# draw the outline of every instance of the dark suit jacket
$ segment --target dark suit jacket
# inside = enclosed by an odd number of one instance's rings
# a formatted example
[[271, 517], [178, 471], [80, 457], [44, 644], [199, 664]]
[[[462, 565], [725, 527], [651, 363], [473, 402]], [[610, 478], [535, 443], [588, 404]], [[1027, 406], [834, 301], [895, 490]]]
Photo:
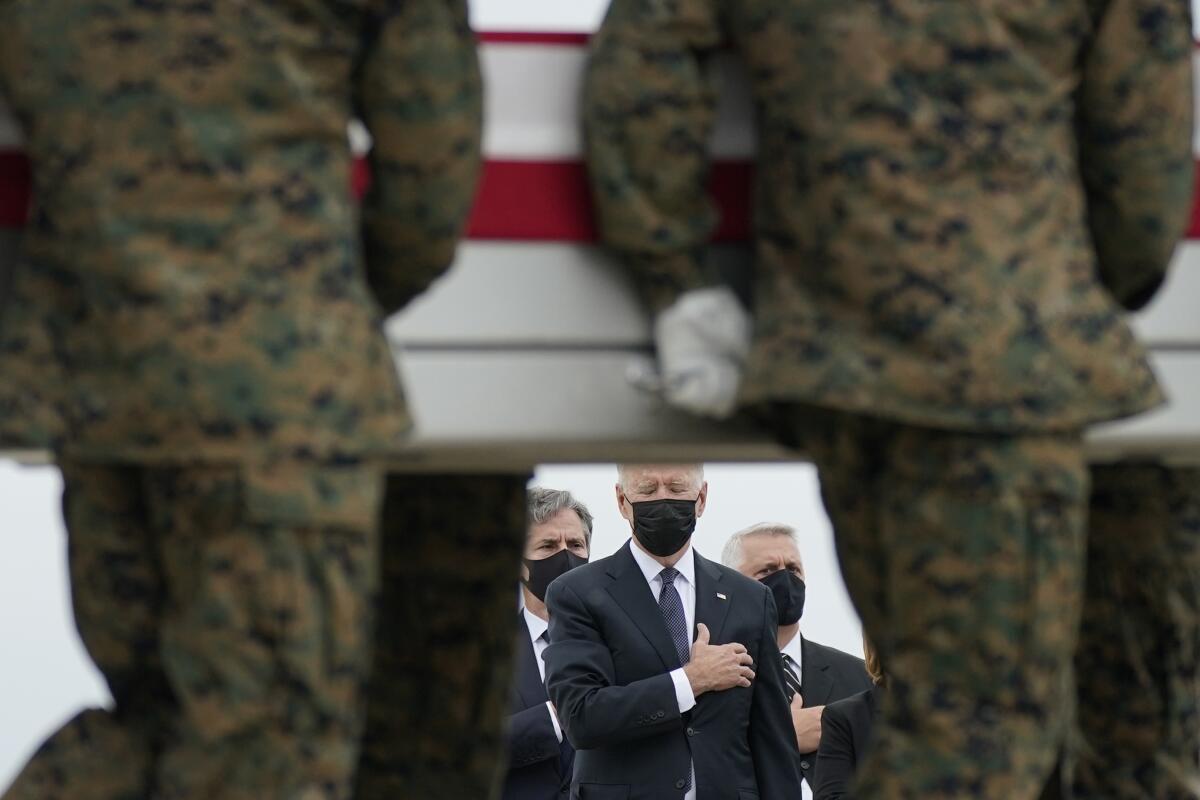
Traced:
[[523, 618], [519, 622], [517, 656], [511, 714], [509, 718], [508, 736], [509, 764], [502, 796], [502, 800], [550, 800], [565, 796], [569, 790], [574, 751], [568, 741], [559, 742], [546, 707], [548, 696], [541, 679], [528, 629]]
[[707, 625], [713, 644], [740, 642], [749, 650], [757, 674], [752, 686], [702, 694], [693, 709], [681, 715], [669, 672], [681, 665], [654, 597], [627, 544], [613, 555], [572, 570], [556, 580], [547, 592], [551, 643], [545, 655], [549, 696], [558, 709], [560, 722], [577, 751], [572, 786], [572, 799], [671, 800], [681, 798], [689, 769], [694, 764], [698, 796], [704, 800], [784, 800], [800, 797], [801, 785], [796, 767], [797, 751], [783, 686], [782, 667], [775, 640], [776, 616], [770, 592], [759, 583], [696, 555], [696, 622]]
[[857, 766], [867, 748], [882, 698], [882, 687], [875, 686], [868, 690], [827, 706], [822, 715], [822, 739], [818, 752], [814, 800], [840, 800], [851, 797], [849, 787]]
[[[866, 672], [863, 660], [839, 650], [802, 638], [801, 648], [802, 654], [801, 675], [802, 691], [805, 706], [810, 707], [830, 704], [871, 688], [872, 684]], [[814, 775], [817, 765], [817, 752], [800, 754], [798, 766], [803, 778], [814, 788]]]

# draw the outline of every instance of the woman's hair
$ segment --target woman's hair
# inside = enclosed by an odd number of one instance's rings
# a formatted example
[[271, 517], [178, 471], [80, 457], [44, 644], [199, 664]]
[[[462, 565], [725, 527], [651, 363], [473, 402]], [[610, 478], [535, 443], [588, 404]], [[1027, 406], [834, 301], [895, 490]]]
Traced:
[[887, 678], [879, 655], [875, 648], [864, 633], [863, 641], [865, 665], [868, 674], [874, 684], [887, 687]]

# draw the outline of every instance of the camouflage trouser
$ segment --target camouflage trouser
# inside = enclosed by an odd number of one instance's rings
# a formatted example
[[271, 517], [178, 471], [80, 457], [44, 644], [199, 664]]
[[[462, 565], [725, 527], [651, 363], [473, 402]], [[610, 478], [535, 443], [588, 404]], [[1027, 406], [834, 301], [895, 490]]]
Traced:
[[112, 711], [85, 710], [44, 743], [5, 796], [9, 800], [188, 800], [192, 798], [330, 800], [348, 798], [363, 720], [362, 699], [368, 668], [372, 597], [377, 587], [377, 515], [382, 483], [376, 470], [361, 467], [298, 465], [253, 470], [228, 466], [157, 467], [68, 463], [63, 465], [71, 581], [77, 626], [88, 651], [107, 680], [116, 704]]
[[393, 476], [388, 480], [383, 513], [383, 582], [375, 663], [370, 684], [367, 727], [355, 793], [357, 800], [483, 800], [495, 794], [504, 768], [503, 726], [506, 719], [513, 654], [520, 559], [526, 531], [526, 476], [490, 475], [411, 476]]
[[[1094, 467], [1090, 511], [1086, 591], [1080, 642], [1075, 661], [1079, 693], [1078, 707], [1083, 744], [1076, 761], [1073, 797], [1085, 800], [1180, 800], [1200, 798], [1200, 469], [1171, 469], [1146, 462]], [[1046, 798], [1072, 795], [1055, 784], [1048, 789]]]
[[839, 558], [850, 593], [890, 678], [890, 689], [870, 753], [859, 766], [858, 800], [935, 800], [939, 798], [1036, 799], [1050, 775], [1069, 733], [1074, 695], [1072, 670], [1083, 585], [1084, 524], [1088, 477], [1079, 436], [997, 436], [930, 430], [807, 410], [793, 410], [792, 439], [798, 431], [818, 467], [824, 501], [833, 522]]

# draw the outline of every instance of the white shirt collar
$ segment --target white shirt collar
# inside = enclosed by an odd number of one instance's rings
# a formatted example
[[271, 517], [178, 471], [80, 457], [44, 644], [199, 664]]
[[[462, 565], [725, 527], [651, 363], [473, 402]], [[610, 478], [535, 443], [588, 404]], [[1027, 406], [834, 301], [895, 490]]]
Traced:
[[[630, 549], [635, 561], [642, 572], [648, 584], [652, 583], [660, 574], [664, 567], [651, 556], [640, 548], [636, 542], [631, 538], [630, 543]], [[682, 556], [673, 566], [690, 585], [695, 586], [695, 565], [694, 552], [690, 539], [687, 548]]]
[[802, 637], [798, 628], [796, 633], [790, 641], [781, 648], [781, 652], [790, 657], [796, 664], [799, 670], [802, 666]]
[[527, 608], [523, 608], [522, 612], [531, 637], [531, 641], [536, 642], [548, 628], [548, 622], [535, 615]]

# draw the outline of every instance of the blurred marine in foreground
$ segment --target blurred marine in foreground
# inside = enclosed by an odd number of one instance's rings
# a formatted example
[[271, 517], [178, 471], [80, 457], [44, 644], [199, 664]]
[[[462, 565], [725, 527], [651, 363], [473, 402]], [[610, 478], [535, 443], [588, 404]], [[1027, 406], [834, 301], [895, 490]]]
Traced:
[[[378, 569], [379, 459], [398, 443], [409, 423], [380, 321], [419, 293], [450, 261], [474, 191], [479, 164], [480, 78], [464, 1], [384, 0], [162, 3], [133, 0], [0, 2], [0, 87], [25, 131], [36, 191], [23, 262], [0, 312], [0, 445], [51, 448], [63, 471], [74, 607], [80, 635], [113, 691], [114, 709], [83, 711], [41, 746], [7, 795], [12, 799], [92, 798], [348, 798], [359, 750]], [[357, 113], [374, 136], [372, 183], [360, 215], [351, 196], [347, 122]]]
[[[682, 409], [721, 416], [739, 408], [754, 411], [783, 440], [815, 458], [850, 592], [893, 681], [872, 749], [862, 766], [856, 798], [1036, 798], [1063, 759], [1058, 789], [1071, 791], [1076, 646], [1084, 597], [1085, 523], [1090, 484], [1081, 438], [1089, 425], [1138, 413], [1164, 402], [1145, 354], [1124, 314], [1146, 304], [1159, 286], [1188, 213], [1192, 190], [1192, 34], [1189, 4], [1178, 0], [1036, 0], [1021, 3], [807, 0], [614, 0], [592, 48], [584, 101], [588, 164], [604, 239], [634, 272], [653, 311], [664, 394]], [[715, 98], [710, 57], [729, 47], [746, 63], [758, 124], [752, 305], [747, 312], [705, 258], [716, 215], [705, 189]], [[1195, 761], [1159, 771], [1153, 796], [1182, 796], [1196, 786]], [[1084, 697], [1111, 695], [1122, 673], [1110, 662], [1090, 662]], [[1079, 788], [1084, 797], [1140, 796], [1132, 775], [1110, 771], [1111, 789]], [[1175, 619], [1195, 622], [1195, 571], [1175, 588], [1193, 601]], [[1152, 737], [1163, 721], [1148, 704], [1132, 724]], [[1113, 705], [1080, 716], [1091, 727], [1119, 709]]]

